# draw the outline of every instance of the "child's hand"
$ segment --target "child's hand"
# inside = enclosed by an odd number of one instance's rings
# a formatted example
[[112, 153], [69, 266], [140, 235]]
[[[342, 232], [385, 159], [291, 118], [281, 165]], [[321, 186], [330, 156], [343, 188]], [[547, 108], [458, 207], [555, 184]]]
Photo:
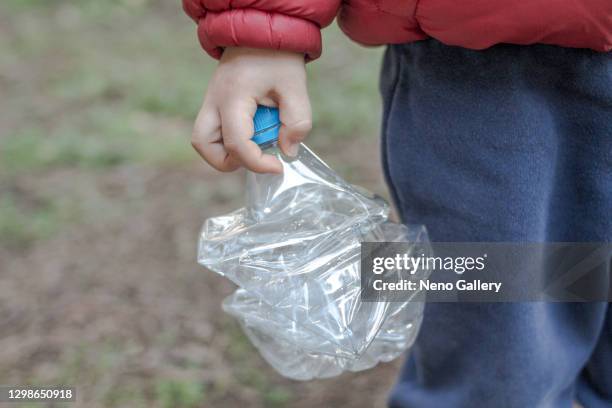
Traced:
[[279, 107], [282, 125], [279, 134], [279, 144], [282, 151], [289, 156], [296, 156], [299, 143], [311, 130], [311, 109], [307, 92], [304, 55], [295, 53], [260, 49], [238, 48], [227, 48], [208, 86], [203, 105], [196, 120], [191, 143], [195, 149], [210, 165], [218, 170], [228, 172], [243, 166], [255, 172], [266, 173], [282, 173], [282, 165], [275, 157], [262, 153], [261, 149], [249, 139], [253, 136], [253, 117], [258, 104]]

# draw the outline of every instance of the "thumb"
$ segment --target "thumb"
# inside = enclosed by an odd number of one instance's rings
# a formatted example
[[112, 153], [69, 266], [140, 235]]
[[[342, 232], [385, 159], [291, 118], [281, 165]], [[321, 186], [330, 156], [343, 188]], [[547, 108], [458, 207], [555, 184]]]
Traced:
[[283, 153], [294, 158], [298, 152], [299, 144], [306, 138], [312, 127], [312, 116], [310, 102], [305, 86], [301, 86], [295, 89], [289, 88], [279, 93], [279, 106], [281, 125], [279, 132], [279, 145]]

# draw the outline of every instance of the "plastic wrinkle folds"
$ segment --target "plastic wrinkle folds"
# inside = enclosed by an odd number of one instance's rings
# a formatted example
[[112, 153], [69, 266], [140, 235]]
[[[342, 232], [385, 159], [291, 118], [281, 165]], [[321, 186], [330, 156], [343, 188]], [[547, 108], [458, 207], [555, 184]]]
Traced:
[[[345, 371], [361, 371], [396, 358], [413, 344], [423, 316], [423, 300], [420, 294], [401, 301], [361, 302], [360, 242], [408, 242], [411, 251], [419, 254], [430, 250], [426, 231], [423, 226], [408, 226], [388, 221], [389, 206], [383, 199], [344, 181], [305, 146], [301, 144], [297, 158], [287, 158], [274, 146], [265, 152], [277, 156], [283, 165], [283, 174], [277, 175], [248, 173], [246, 206], [228, 214], [206, 220], [201, 231], [198, 250], [198, 263], [232, 281], [240, 288], [223, 302], [223, 309], [239, 320], [248, 337], [269, 364], [284, 376], [298, 380], [333, 377]], [[419, 271], [424, 277], [428, 271]]]

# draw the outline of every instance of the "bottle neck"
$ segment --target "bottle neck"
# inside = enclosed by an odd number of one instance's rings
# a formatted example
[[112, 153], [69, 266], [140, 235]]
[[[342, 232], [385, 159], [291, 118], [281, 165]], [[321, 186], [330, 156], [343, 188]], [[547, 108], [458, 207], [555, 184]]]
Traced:
[[259, 144], [258, 145], [262, 151], [269, 150], [274, 148], [278, 146], [278, 139], [273, 139], [275, 140], [272, 140]]

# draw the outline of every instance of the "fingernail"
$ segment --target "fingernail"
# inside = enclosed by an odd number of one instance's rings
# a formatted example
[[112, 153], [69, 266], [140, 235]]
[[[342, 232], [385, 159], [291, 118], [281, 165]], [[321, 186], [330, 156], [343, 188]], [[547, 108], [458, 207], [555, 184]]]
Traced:
[[288, 150], [287, 152], [290, 157], [296, 157], [298, 154], [299, 148], [299, 144], [292, 144], [286, 149]]

